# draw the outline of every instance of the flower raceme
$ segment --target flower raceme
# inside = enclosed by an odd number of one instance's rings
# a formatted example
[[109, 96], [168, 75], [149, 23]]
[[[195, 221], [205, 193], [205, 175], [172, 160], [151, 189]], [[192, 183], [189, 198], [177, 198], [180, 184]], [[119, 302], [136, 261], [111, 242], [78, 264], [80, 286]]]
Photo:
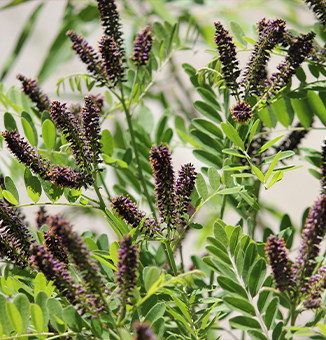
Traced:
[[141, 32], [143, 33], [137, 33], [137, 36], [134, 42], [134, 49], [133, 54], [134, 55], [129, 58], [134, 62], [135, 65], [139, 67], [139, 66], [146, 65], [149, 59], [149, 54], [151, 50], [152, 46], [152, 44], [155, 38], [152, 37], [152, 30], [150, 26], [148, 26]]

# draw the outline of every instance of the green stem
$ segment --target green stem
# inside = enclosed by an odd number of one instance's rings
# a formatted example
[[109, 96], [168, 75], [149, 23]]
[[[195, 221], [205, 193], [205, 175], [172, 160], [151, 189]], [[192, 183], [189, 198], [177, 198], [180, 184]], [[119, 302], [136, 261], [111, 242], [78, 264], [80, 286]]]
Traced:
[[106, 206], [103, 199], [98, 187], [96, 183], [96, 181], [93, 185], [95, 191], [100, 202], [100, 209], [104, 211], [105, 211]]
[[166, 252], [167, 250], [168, 259], [170, 266], [175, 276], [177, 275], [177, 269], [174, 257], [173, 252], [170, 245], [169, 241], [167, 241], [166, 243], [165, 241]]
[[79, 207], [84, 207], [82, 208], [88, 207], [86, 208], [100, 209], [100, 207], [98, 207], [90, 205], [86, 205], [70, 203], [62, 203], [48, 202], [45, 202], [41, 203], [30, 203], [26, 204], [16, 205], [15, 208], [19, 208], [33, 206], [43, 206], [47, 205], [56, 206], [54, 205], [61, 206], [67, 206], [72, 207], [70, 206]]
[[222, 200], [220, 213], [220, 217], [221, 221], [223, 219], [226, 205], [227, 198], [226, 195], [223, 195]]
[[111, 200], [111, 196], [108, 189], [106, 184], [101, 173], [98, 173], [100, 180], [106, 193], [108, 197], [108, 200], [112, 201]]
[[128, 109], [124, 99], [123, 90], [121, 83], [120, 84], [121, 98], [121, 102], [124, 108], [127, 120], [127, 122], [131, 138], [131, 141], [135, 155], [136, 162], [137, 164], [137, 168], [142, 185], [144, 194], [147, 199], [149, 206], [154, 217], [156, 220], [156, 212], [150, 195], [149, 194], [146, 183], [143, 173], [137, 146], [134, 133], [132, 121], [132, 116], [130, 113], [129, 109]]

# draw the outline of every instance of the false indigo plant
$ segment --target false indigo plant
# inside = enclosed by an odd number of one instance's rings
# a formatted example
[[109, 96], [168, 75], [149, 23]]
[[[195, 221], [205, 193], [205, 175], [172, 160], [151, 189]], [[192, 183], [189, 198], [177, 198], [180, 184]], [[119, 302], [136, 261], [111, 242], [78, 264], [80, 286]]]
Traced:
[[[23, 96], [15, 86], [6, 91], [4, 83], [0, 87], [0, 104], [4, 113], [3, 148], [10, 151], [1, 164], [0, 217], [0, 253], [1, 259], [0, 302], [0, 338], [7, 340], [19, 337], [109, 339], [176, 339], [185, 340], [238, 339], [280, 340], [291, 339], [303, 332], [312, 338], [325, 338], [325, 292], [326, 266], [323, 244], [326, 228], [326, 144], [321, 151], [300, 145], [307, 133], [325, 126], [325, 46], [319, 45], [324, 39], [325, 1], [304, 1], [316, 15], [321, 24], [314, 25], [311, 32], [298, 21], [295, 32], [283, 14], [278, 18], [263, 18], [257, 22], [257, 41], [251, 40], [249, 31], [232, 22], [229, 30], [223, 26], [224, 16], [215, 21], [215, 33], [208, 37], [209, 30], [197, 18], [197, 12], [170, 12], [166, 2], [97, 0], [96, 4], [68, 1], [62, 26], [68, 30], [65, 39], [71, 40], [71, 48], [86, 66], [87, 74], [74, 73], [58, 80], [57, 91], [68, 81], [73, 92], [77, 90], [83, 95], [70, 104], [59, 98], [50, 99], [41, 88], [46, 72], [51, 73], [51, 59], [59, 61], [53, 50], [63, 42], [62, 29], [36, 81], [19, 74]], [[271, 186], [281, 186], [297, 167], [286, 163], [297, 152], [316, 169], [308, 169], [321, 184], [321, 194], [312, 207], [303, 212], [301, 243], [296, 253], [293, 245], [298, 224], [285, 212], [287, 206], [273, 207], [268, 200]], [[213, 39], [216, 49], [211, 61], [198, 70], [186, 62], [179, 68], [177, 52], [191, 53], [198, 38], [202, 42]], [[104, 28], [97, 47], [93, 47], [86, 41], [88, 27], [97, 22]], [[301, 198], [305, 196], [305, 178], [300, 179], [300, 183], [290, 193]], [[26, 222], [24, 215], [34, 205], [40, 206], [35, 220]], [[113, 232], [99, 234], [95, 227], [95, 219]], [[182, 157], [189, 158], [178, 170], [174, 168], [181, 148]], [[239, 61], [242, 51], [249, 52], [249, 60], [243, 68]], [[269, 68], [275, 54], [282, 59], [275, 71]], [[52, 214], [53, 205], [70, 207], [66, 212]], [[77, 32], [80, 20], [88, 22], [82, 35]], [[27, 195], [21, 195], [15, 184], [25, 184]], [[193, 254], [191, 239], [196, 239], [198, 254]], [[81, 234], [79, 228], [82, 221], [89, 230]], [[191, 81], [185, 86], [182, 68]], [[70, 219], [77, 216], [82, 217], [75, 222], [74, 232]], [[154, 22], [157, 13], [167, 21]], [[305, 322], [306, 310], [311, 312], [312, 318]], [[180, 20], [173, 20], [178, 13], [183, 13]], [[195, 93], [202, 98], [193, 103]], [[168, 1], [169, 5], [178, 6], [178, 2]], [[311, 82], [309, 74], [319, 79]], [[29, 24], [37, 17], [35, 11]], [[297, 206], [295, 217], [301, 214]], [[199, 247], [206, 243], [205, 251]], [[266, 194], [261, 198], [262, 187]]]

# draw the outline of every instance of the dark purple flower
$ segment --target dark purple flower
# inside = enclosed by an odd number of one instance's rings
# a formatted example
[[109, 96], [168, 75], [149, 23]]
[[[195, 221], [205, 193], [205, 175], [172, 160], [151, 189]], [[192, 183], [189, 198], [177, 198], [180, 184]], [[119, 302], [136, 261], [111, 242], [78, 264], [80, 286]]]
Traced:
[[36, 221], [38, 231], [44, 224], [46, 224], [47, 219], [49, 215], [47, 213], [45, 207], [41, 206], [38, 212], [37, 211], [37, 216]]
[[307, 287], [306, 296], [303, 298], [307, 299], [303, 301], [304, 306], [309, 309], [315, 308], [319, 308], [321, 305], [321, 296], [323, 292], [323, 291], [326, 287], [326, 266], [321, 266], [323, 267], [319, 268], [318, 273], [317, 273], [310, 278]]
[[238, 86], [237, 79], [240, 75], [239, 62], [237, 58], [236, 48], [231, 36], [230, 36], [228, 31], [224, 28], [221, 22], [215, 22], [216, 33], [214, 37], [214, 41], [216, 45], [218, 51], [220, 55], [220, 60], [222, 64], [222, 70], [223, 76], [225, 80], [226, 85], [236, 94], [238, 90]]
[[322, 146], [321, 163], [321, 174], [322, 176], [321, 181], [322, 193], [325, 194], [326, 194], [326, 141], [325, 139]]
[[240, 102], [239, 102], [231, 108], [231, 115], [234, 120], [240, 124], [246, 123], [247, 122], [252, 118], [253, 114], [250, 104], [247, 103], [243, 101], [242, 101]]
[[156, 39], [151, 36], [152, 32], [152, 27], [148, 26], [141, 32], [143, 33], [137, 33], [137, 37], [134, 41], [134, 45], [133, 56], [130, 57], [131, 60], [134, 61], [134, 64], [139, 67], [139, 66], [146, 65], [149, 59], [149, 54], [151, 50], [154, 39]]
[[90, 94], [88, 97], [90, 97], [93, 102], [93, 103], [99, 110], [100, 113], [103, 109], [104, 105], [104, 98], [103, 96], [99, 94], [95, 95]]
[[126, 304], [132, 295], [132, 291], [136, 288], [137, 273], [138, 261], [138, 250], [136, 246], [132, 245], [132, 237], [128, 234], [124, 236], [124, 239], [121, 243], [120, 249], [118, 251], [119, 254], [118, 259], [119, 259], [117, 267], [118, 271], [116, 273], [116, 283], [120, 297], [123, 303]]
[[[132, 227], [130, 228], [136, 228], [140, 225], [146, 214], [138, 209], [137, 205], [131, 201], [129, 197], [121, 195], [112, 199], [111, 204], [112, 208], [116, 211], [121, 218], [123, 218], [126, 223]], [[155, 225], [155, 220], [152, 218], [146, 218], [143, 223], [143, 227], [141, 230], [145, 228], [145, 235], [153, 236], [155, 230], [158, 230]]]
[[150, 325], [149, 322], [142, 323], [139, 321], [135, 321], [132, 326], [132, 327], [135, 331], [135, 340], [155, 340], [156, 338], [153, 331], [150, 329]]
[[195, 185], [196, 177], [197, 173], [194, 167], [191, 163], [188, 163], [184, 165], [183, 164], [179, 172], [176, 184], [176, 194], [177, 208], [180, 218], [183, 214], [187, 213], [189, 205], [191, 200], [190, 197]]
[[280, 291], [286, 291], [290, 293], [293, 292], [294, 283], [293, 279], [293, 275], [290, 262], [285, 244], [283, 238], [280, 238], [274, 235], [270, 235], [267, 240], [265, 247], [265, 252], [268, 257], [268, 261], [271, 266], [276, 286]]
[[104, 26], [104, 35], [108, 38], [113, 38], [113, 39], [117, 46], [117, 50], [123, 60], [125, 53], [123, 46], [123, 41], [120, 20], [119, 15], [116, 4], [115, 5], [115, 0], [97, 0], [97, 5], [100, 16], [102, 23], [103, 28]]
[[155, 184], [156, 200], [158, 208], [160, 212], [161, 222], [165, 222], [169, 228], [173, 227], [176, 221], [177, 215], [176, 207], [175, 184], [174, 170], [173, 169], [171, 155], [168, 146], [163, 146], [163, 143], [158, 146], [153, 146], [150, 152], [150, 161], [154, 176]]
[[316, 265], [315, 260], [319, 253], [319, 246], [325, 234], [326, 226], [326, 196], [324, 193], [315, 203], [313, 207], [309, 211], [308, 216], [306, 220], [305, 227], [302, 233], [302, 240], [300, 246], [298, 255], [293, 266], [294, 280], [299, 292], [305, 293], [307, 287], [306, 278], [309, 278], [312, 274]]
[[124, 70], [122, 57], [117, 47], [117, 45], [113, 38], [104, 36], [99, 43], [99, 49], [102, 56], [102, 63], [101, 68], [106, 71], [106, 75], [110, 82], [113, 88], [119, 81], [123, 81]]
[[322, 26], [326, 26], [326, 5], [325, 0], [304, 0], [307, 5], [311, 8], [322, 25]]
[[106, 76], [104, 71], [102, 68], [99, 56], [97, 54], [94, 50], [92, 46], [90, 46], [86, 40], [84, 40], [81, 34], [77, 36], [77, 34], [70, 29], [66, 34], [71, 40], [73, 44], [71, 47], [79, 56], [83, 63], [87, 64], [87, 69], [96, 79], [100, 84], [104, 84], [106, 80]]
[[29, 79], [24, 76], [18, 73], [17, 78], [20, 82], [21, 80], [24, 93], [36, 104], [37, 109], [41, 112], [45, 110], [49, 110], [50, 108], [50, 101], [47, 95], [43, 93], [41, 89], [38, 85], [38, 84], [37, 80]]
[[258, 40], [250, 57], [249, 61], [245, 70], [241, 84], [245, 89], [245, 95], [251, 93], [258, 94], [258, 85], [265, 79], [266, 75], [265, 68], [270, 58], [270, 53], [276, 45], [282, 41], [285, 28], [285, 20], [278, 19], [271, 21], [267, 21], [264, 19], [258, 23], [258, 29], [259, 35]]
[[[296, 130], [292, 131], [289, 135], [285, 137], [285, 140], [276, 148], [276, 152], [289, 150], [296, 151], [298, 148], [302, 140], [306, 135], [309, 131], [308, 129], [303, 129], [305, 130]], [[295, 127], [296, 128], [303, 128], [303, 126], [301, 123], [297, 123]]]
[[101, 160], [99, 158], [99, 154], [101, 153], [102, 145], [100, 142], [101, 136], [101, 130], [99, 120], [99, 114], [100, 110], [93, 102], [92, 97], [88, 96], [84, 98], [85, 102], [85, 105], [82, 110], [83, 128], [86, 142], [92, 159], [92, 163], [98, 164]]

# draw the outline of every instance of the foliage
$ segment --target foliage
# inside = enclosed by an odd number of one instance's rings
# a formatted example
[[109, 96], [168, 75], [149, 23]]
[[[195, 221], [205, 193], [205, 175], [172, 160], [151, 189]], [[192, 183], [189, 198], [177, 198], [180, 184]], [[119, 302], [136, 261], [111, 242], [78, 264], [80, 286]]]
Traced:
[[[211, 339], [237, 337], [233, 331], [240, 330], [243, 338], [281, 340], [301, 336], [326, 339], [324, 297], [326, 268], [319, 248], [326, 230], [326, 145], [320, 150], [299, 147], [301, 142], [317, 120], [326, 125], [326, 102], [325, 59], [324, 34], [325, 10], [323, 1], [306, 1], [306, 11], [313, 10], [318, 20], [312, 31], [300, 34], [288, 29], [285, 19], [263, 19], [257, 23], [257, 37], [251, 38], [237, 22], [230, 22], [231, 33], [222, 22], [210, 23], [215, 50], [209, 50], [213, 59], [198, 70], [186, 62], [182, 66], [200, 100], [194, 101], [191, 115], [180, 100], [178, 116], [166, 98], [165, 84], [157, 82], [159, 77], [171, 64], [170, 72], [187, 98], [191, 98], [173, 69], [173, 56], [182, 50], [191, 50], [199, 36], [205, 37], [202, 26], [184, 10], [177, 20], [161, 2], [147, 1], [165, 21], [145, 22], [151, 15], [144, 16], [143, 26], [135, 36], [133, 53], [129, 55], [117, 3], [113, 0], [97, 0], [96, 5], [91, 1], [76, 14], [72, 10], [74, 3], [69, 1], [63, 26], [43, 65], [39, 76], [42, 81], [59, 66], [58, 53], [70, 42], [72, 51], [65, 52], [62, 62], [75, 53], [85, 65], [85, 74], [69, 74], [57, 81], [58, 95], [68, 83], [72, 90], [85, 94], [83, 104], [65, 103], [49, 98], [36, 80], [17, 75], [23, 88], [0, 86], [0, 100], [3, 113], [2, 151], [11, 162], [6, 170], [3, 165], [1, 187], [0, 214], [1, 218], [0, 253], [2, 260], [0, 294], [0, 339], [25, 338], [53, 339], [62, 337], [112, 339]], [[289, 257], [296, 231], [288, 214], [280, 216], [280, 230], [275, 233], [260, 219], [261, 214], [271, 213], [271, 209], [260, 199], [260, 191], [282, 183], [284, 173], [299, 168], [286, 162], [301, 151], [307, 155], [302, 157], [314, 166], [311, 172], [321, 184], [321, 193], [310, 209], [304, 212], [301, 243], [293, 263]], [[77, 233], [71, 223], [62, 214], [52, 215], [45, 208], [62, 204], [83, 213], [96, 210], [115, 234], [116, 240], [109, 240], [107, 234]], [[191, 255], [192, 269], [185, 268], [183, 243], [190, 231], [200, 234], [210, 233], [205, 240], [207, 253], [202, 257]], [[77, 30], [84, 21], [102, 22], [103, 34], [97, 51]], [[204, 165], [196, 170], [191, 163], [183, 164], [177, 172], [173, 167], [171, 153], [180, 144], [191, 149], [194, 157]], [[41, 9], [42, 3], [32, 15], [15, 50], [18, 55]], [[164, 112], [156, 123], [147, 99], [154, 99], [164, 107]], [[28, 206], [40, 206], [36, 221], [26, 221], [22, 208]], [[239, 215], [239, 221], [235, 226], [224, 223], [226, 205]], [[115, 129], [104, 129], [103, 124], [123, 112], [126, 122], [126, 129], [116, 120]], [[279, 55], [283, 59], [271, 76], [266, 69], [272, 55]], [[200, 213], [205, 205], [214, 209], [213, 227]], [[298, 314], [313, 310], [313, 319], [303, 325], [298, 324]], [[22, 202], [16, 184], [24, 182], [30, 202]], [[251, 52], [247, 66], [241, 70], [238, 60], [241, 51]], [[289, 134], [269, 138], [279, 124], [289, 130]], [[96, 87], [105, 89], [105, 96], [89, 94]], [[125, 0], [126, 15], [133, 13], [133, 7]], [[2, 74], [4, 78], [12, 64], [12, 60], [6, 64]], [[106, 175], [109, 168], [114, 171], [115, 177]], [[18, 5], [25, 1], [14, 1], [7, 6]], [[258, 240], [258, 232], [264, 235], [262, 242]], [[318, 80], [309, 81], [311, 75]]]

